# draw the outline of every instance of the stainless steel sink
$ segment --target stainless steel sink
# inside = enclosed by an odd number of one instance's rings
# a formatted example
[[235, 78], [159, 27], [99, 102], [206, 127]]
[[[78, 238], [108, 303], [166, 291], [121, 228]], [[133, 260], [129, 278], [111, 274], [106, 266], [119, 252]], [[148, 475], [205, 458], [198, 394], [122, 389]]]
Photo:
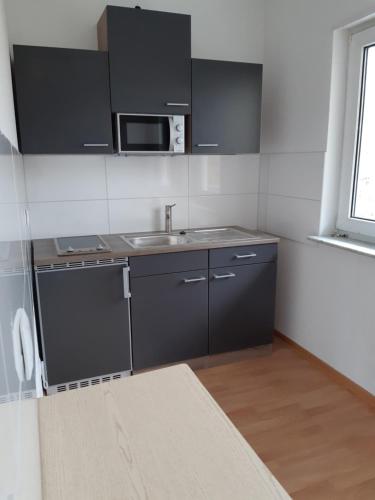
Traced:
[[132, 237], [120, 236], [124, 241], [134, 248], [158, 247], [163, 246], [168, 246], [181, 245], [191, 243], [191, 239], [183, 235], [178, 235], [160, 234], [158, 235], [153, 235], [136, 237]]
[[171, 234], [165, 233], [141, 236], [130, 236], [122, 235], [121, 238], [132, 247], [136, 249], [154, 247], [164, 247], [197, 243], [215, 243], [248, 240], [256, 238], [258, 236], [233, 228], [215, 228], [210, 229], [186, 230], [186, 234], [181, 235], [175, 233]]

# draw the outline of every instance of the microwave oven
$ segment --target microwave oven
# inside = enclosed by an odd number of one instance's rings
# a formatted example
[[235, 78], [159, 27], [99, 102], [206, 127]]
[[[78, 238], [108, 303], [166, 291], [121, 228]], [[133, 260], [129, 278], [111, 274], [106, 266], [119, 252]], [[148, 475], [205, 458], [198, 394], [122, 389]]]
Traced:
[[117, 137], [117, 152], [120, 154], [185, 154], [185, 117], [182, 115], [153, 115], [135, 114], [117, 113], [116, 117]]

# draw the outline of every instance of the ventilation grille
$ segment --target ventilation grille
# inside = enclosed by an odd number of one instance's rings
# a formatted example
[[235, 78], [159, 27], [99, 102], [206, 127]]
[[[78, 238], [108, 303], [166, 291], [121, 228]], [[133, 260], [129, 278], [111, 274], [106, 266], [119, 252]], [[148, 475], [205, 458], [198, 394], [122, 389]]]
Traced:
[[36, 398], [36, 392], [34, 391], [22, 391], [21, 395], [17, 392], [5, 395], [0, 396], [0, 405], [12, 402], [20, 400]]
[[48, 271], [79, 268], [95, 266], [103, 265], [120, 264], [127, 264], [129, 258], [125, 257], [120, 257], [118, 258], [111, 258], [103, 259], [89, 260], [74, 262], [70, 262], [51, 264], [40, 265], [36, 265], [34, 269], [39, 272]]
[[72, 382], [65, 384], [56, 385], [47, 387], [47, 395], [51, 395], [54, 394], [68, 391], [97, 385], [103, 383], [129, 376], [131, 372], [127, 371], [126, 372], [122, 372], [108, 375], [104, 376], [81, 380]]

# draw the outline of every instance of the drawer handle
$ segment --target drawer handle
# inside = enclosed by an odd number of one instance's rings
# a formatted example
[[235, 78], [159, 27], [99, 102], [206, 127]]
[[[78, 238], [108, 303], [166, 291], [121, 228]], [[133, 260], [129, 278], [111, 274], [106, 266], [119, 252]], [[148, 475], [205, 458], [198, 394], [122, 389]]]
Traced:
[[214, 279], [224, 279], [236, 277], [237, 276], [233, 273], [229, 273], [227, 274], [222, 275], [214, 274], [213, 275]]
[[186, 283], [194, 283], [204, 281], [206, 280], [206, 277], [205, 277], [201, 276], [203, 277], [192, 278], [184, 279], [183, 282]]
[[256, 253], [253, 253], [249, 254], [242, 254], [244, 255], [236, 254], [235, 257], [237, 259], [244, 259], [256, 257], [257, 255]]
[[84, 143], [83, 146], [86, 147], [107, 147], [110, 145], [107, 143]]
[[218, 147], [219, 145], [220, 144], [213, 143], [209, 143], [203, 144], [205, 143], [199, 143], [201, 144], [196, 144], [196, 147]]
[[184, 103], [170, 102], [166, 102], [165, 105], [168, 106], [186, 107], [190, 106], [189, 105], [189, 103]]

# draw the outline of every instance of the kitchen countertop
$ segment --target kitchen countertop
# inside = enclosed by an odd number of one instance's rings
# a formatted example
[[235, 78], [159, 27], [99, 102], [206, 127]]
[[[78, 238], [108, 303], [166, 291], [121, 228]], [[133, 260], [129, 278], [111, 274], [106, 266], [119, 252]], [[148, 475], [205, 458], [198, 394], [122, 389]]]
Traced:
[[49, 500], [151, 499], [156, 500], [174, 499], [183, 500], [229, 499], [286, 500], [290, 497], [210, 395], [187, 365], [178, 365], [86, 388], [73, 390], [38, 400], [39, 412], [43, 498]]
[[[249, 239], [215, 242], [195, 242], [178, 245], [176, 245], [142, 248], [133, 248], [122, 239], [119, 235], [125, 235], [126, 237], [143, 236], [165, 234], [165, 232], [161, 231], [137, 233], [124, 233], [108, 235], [100, 235], [104, 240], [111, 247], [112, 251], [93, 254], [70, 255], [58, 256], [53, 238], [33, 240], [34, 256], [34, 265], [37, 266], [78, 262], [86, 260], [95, 260], [112, 259], [135, 256], [188, 251], [200, 250], [218, 248], [233, 247], [275, 243], [279, 243], [279, 238], [275, 236], [254, 230], [250, 230], [237, 226], [225, 226], [225, 227], [237, 229], [249, 234]], [[174, 230], [173, 234], [179, 234], [180, 230]], [[257, 236], [250, 238], [250, 234]], [[191, 231], [195, 228], [193, 228], [185, 231]]]

